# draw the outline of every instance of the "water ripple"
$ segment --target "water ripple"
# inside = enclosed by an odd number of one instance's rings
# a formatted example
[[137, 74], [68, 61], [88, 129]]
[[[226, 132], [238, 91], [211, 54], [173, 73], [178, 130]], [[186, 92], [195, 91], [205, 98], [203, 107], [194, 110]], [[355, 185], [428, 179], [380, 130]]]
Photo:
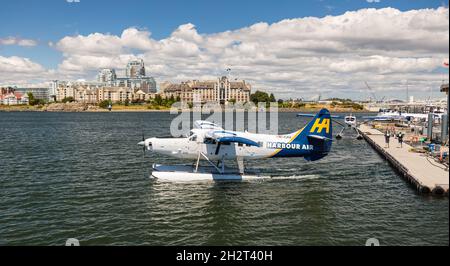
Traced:
[[[448, 198], [432, 198], [419, 195], [390, 168], [388, 164], [369, 147], [367, 143], [349, 138], [334, 142], [331, 154], [318, 162], [307, 162], [300, 158], [249, 161], [247, 166], [274, 177], [258, 181], [238, 183], [234, 182], [166, 183], [149, 179], [149, 167], [153, 162], [170, 164], [191, 162], [152, 154], [143, 159], [141, 150], [136, 145], [143, 131], [147, 137], [167, 135], [172, 115], [162, 113], [0, 113], [0, 135], [12, 137], [0, 139], [0, 245], [63, 245], [67, 238], [77, 237], [83, 245], [363, 245], [368, 238], [377, 237], [383, 245], [448, 245]], [[305, 120], [295, 118], [295, 114], [285, 113], [279, 116], [282, 133], [292, 131], [299, 127]]]

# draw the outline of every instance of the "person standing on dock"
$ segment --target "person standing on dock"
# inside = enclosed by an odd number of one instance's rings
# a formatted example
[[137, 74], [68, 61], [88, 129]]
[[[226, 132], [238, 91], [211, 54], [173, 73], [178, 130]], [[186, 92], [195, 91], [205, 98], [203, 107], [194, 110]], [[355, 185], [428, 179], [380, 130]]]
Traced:
[[400, 131], [397, 136], [398, 140], [399, 145], [400, 143], [400, 148], [402, 148], [403, 138], [404, 134]]
[[389, 148], [389, 144], [390, 136], [391, 134], [389, 130], [386, 130], [385, 135], [384, 134], [385, 138], [386, 148]]

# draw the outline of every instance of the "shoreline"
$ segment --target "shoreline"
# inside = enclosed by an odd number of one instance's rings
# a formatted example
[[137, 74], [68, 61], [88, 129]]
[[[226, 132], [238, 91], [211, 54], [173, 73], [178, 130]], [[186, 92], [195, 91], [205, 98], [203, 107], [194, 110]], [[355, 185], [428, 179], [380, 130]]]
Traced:
[[[156, 108], [150, 108], [146, 105], [133, 105], [129, 106], [119, 105], [113, 106], [112, 110], [101, 108], [95, 105], [84, 104], [80, 103], [54, 103], [41, 106], [19, 105], [8, 106], [10, 105], [0, 105], [0, 112], [90, 112], [94, 113], [103, 112], [170, 112], [171, 109], [166, 107]], [[278, 108], [278, 112], [282, 112], [286, 113], [293, 112], [308, 112], [312, 113], [317, 112], [323, 108], [327, 108], [330, 112], [345, 113], [367, 113], [371, 111], [366, 110], [354, 109], [350, 107], [338, 107], [327, 105], [317, 105], [313, 106], [309, 106], [296, 108]]]
[[[50, 110], [39, 108], [18, 108], [8, 107], [6, 108], [0, 107], [0, 113], [17, 112], [54, 112], [69, 113], [73, 112], [80, 113], [120, 113], [127, 112], [132, 113], [153, 112], [157, 113], [164, 112], [170, 112], [170, 109], [140, 109], [128, 108], [130, 109], [125, 108], [115, 109], [114, 108], [110, 111], [106, 109], [84, 110]], [[323, 108], [300, 108], [296, 109], [290, 108], [279, 108], [277, 112], [288, 113], [294, 113], [299, 112], [314, 113], [319, 111]], [[345, 109], [337, 108], [339, 109], [323, 107], [328, 109], [331, 113], [375, 113], [368, 110], [355, 110]]]

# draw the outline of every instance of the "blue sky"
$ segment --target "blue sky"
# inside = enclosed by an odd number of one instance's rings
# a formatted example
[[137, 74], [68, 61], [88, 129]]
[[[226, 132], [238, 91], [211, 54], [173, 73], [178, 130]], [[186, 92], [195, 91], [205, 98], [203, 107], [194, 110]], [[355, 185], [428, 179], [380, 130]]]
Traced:
[[70, 3], [66, 0], [45, 0], [37, 1], [16, 0], [12, 1], [2, 1], [0, 11], [2, 22], [0, 28], [0, 37], [15, 36], [37, 40], [39, 45], [33, 48], [14, 46], [0, 47], [0, 54], [6, 56], [16, 55], [29, 58], [49, 68], [55, 68], [62, 58], [61, 54], [47, 45], [50, 41], [55, 42], [67, 35], [87, 35], [94, 32], [109, 33], [119, 35], [125, 28], [132, 27], [146, 29], [152, 32], [152, 38], [161, 39], [166, 37], [181, 24], [192, 22], [200, 33], [212, 33], [241, 28], [259, 22], [273, 23], [288, 18], [294, 18], [311, 16], [316, 17], [322, 17], [328, 15], [338, 15], [350, 10], [356, 10], [369, 7], [379, 8], [384, 7], [393, 7], [403, 11], [412, 9], [435, 8], [444, 5], [448, 5], [448, 1], [430, 0], [382, 0], [370, 3], [364, 0], [239, 0], [214, 1], [198, 0], [187, 1], [179, 0], [172, 1], [146, 0], [82, 0], [78, 3]]

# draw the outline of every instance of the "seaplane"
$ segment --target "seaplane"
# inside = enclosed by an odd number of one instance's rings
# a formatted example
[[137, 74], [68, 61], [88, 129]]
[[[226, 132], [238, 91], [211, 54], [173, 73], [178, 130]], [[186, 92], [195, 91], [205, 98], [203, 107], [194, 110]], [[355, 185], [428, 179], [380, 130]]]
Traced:
[[[307, 161], [315, 161], [324, 157], [330, 152], [332, 144], [332, 124], [330, 112], [326, 109], [322, 109], [302, 128], [292, 133], [283, 135], [274, 135], [224, 130], [220, 125], [207, 121], [196, 121], [188, 137], [180, 138], [158, 138], [154, 137], [145, 139], [138, 143], [144, 150], [178, 158], [196, 160], [192, 165], [165, 165], [153, 164], [151, 178], [168, 181], [225, 180], [240, 180], [262, 178], [268, 177], [253, 171], [245, 170], [244, 160], [273, 158], [280, 157], [302, 157]], [[227, 160], [236, 160], [237, 168], [224, 166]], [[201, 166], [200, 161], [209, 163], [205, 166]]]
[[349, 114], [344, 117], [344, 122], [346, 126], [347, 127], [342, 127], [342, 129], [336, 136], [337, 139], [341, 139], [343, 136], [344, 131], [347, 129], [353, 130], [356, 134], [356, 139], [360, 140], [363, 138], [357, 129], [357, 120], [355, 115]]

